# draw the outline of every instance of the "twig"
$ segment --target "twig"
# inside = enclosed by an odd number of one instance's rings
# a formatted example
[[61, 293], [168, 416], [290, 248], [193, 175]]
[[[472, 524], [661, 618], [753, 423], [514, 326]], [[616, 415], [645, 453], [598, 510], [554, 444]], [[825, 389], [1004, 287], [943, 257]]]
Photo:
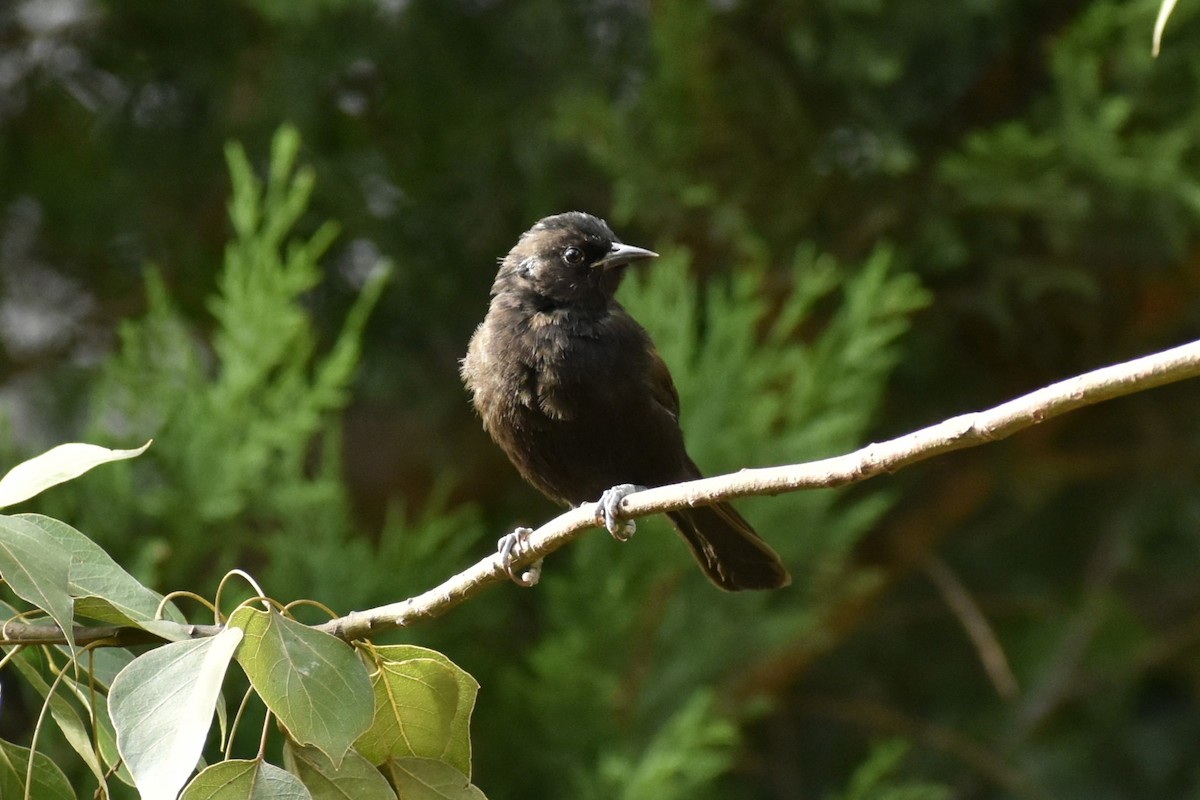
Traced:
[[1011, 669], [1005, 652], [987, 619], [966, 588], [947, 564], [935, 556], [931, 556], [923, 564], [925, 572], [961, 624], [974, 646], [987, 675], [999, 696], [1007, 702], [1019, 699], [1020, 691], [1016, 678]]
[[[166, 640], [198, 639], [214, 636], [224, 628], [219, 625], [196, 625], [161, 621], [153, 624], [162, 634], [129, 625], [111, 625], [73, 626], [74, 642], [79, 647], [87, 645], [128, 647], [136, 645], [160, 643]], [[0, 646], [67, 644], [66, 640], [57, 625], [8, 622], [0, 624]]]
[[[1078, 408], [1200, 375], [1200, 342], [1195, 342], [1064, 380], [985, 411], [962, 415], [888, 441], [872, 444], [845, 455], [802, 464], [742, 470], [736, 473], [650, 489], [625, 497], [619, 509], [621, 518], [634, 518], [753, 495], [772, 495], [804, 489], [837, 487], [860, 481], [942, 454], [997, 440]], [[497, 555], [491, 555], [427, 592], [403, 601], [349, 614], [316, 627], [347, 640], [367, 638], [439, 616], [482, 591], [489, 585], [509, 580]], [[533, 532], [514, 566], [519, 569], [555, 551], [599, 523], [597, 503], [589, 503], [562, 514]], [[0, 644], [46, 644], [63, 642], [56, 626], [15, 624], [6, 625]], [[108, 626], [98, 628], [76, 627], [75, 636], [78, 644], [113, 637], [118, 644], [154, 639], [153, 634]], [[181, 634], [193, 637], [216, 634], [215, 626], [192, 626]]]
[[[633, 518], [752, 495], [772, 495], [802, 489], [835, 487], [860, 481], [942, 454], [1004, 438], [1046, 420], [1089, 405], [1200, 375], [1200, 342], [1195, 342], [1071, 378], [1022, 396], [988, 410], [962, 415], [886, 442], [871, 444], [849, 454], [803, 464], [743, 470], [736, 473], [650, 489], [625, 497], [619, 509], [622, 518]], [[346, 639], [368, 637], [440, 615], [481, 591], [489, 584], [507, 579], [498, 558], [492, 555], [430, 591], [401, 602], [350, 614], [319, 627]], [[560, 515], [530, 534], [518, 566], [530, 563], [553, 552], [597, 524], [598, 504], [589, 503]]]

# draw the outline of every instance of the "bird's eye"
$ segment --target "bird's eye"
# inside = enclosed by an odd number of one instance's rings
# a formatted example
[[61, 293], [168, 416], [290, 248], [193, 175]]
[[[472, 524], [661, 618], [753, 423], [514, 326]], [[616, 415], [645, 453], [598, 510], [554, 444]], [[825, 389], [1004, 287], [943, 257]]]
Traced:
[[565, 262], [572, 265], [577, 265], [583, 262], [585, 256], [582, 250], [576, 247], [568, 247], [563, 252], [562, 257]]

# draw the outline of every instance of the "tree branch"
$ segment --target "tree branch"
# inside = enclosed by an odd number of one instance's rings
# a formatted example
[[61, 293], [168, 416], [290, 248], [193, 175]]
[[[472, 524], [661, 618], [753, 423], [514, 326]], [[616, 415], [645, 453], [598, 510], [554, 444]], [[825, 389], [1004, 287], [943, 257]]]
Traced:
[[[160, 633], [128, 625], [73, 625], [73, 637], [75, 645], [119, 646], [124, 647], [189, 639], [198, 639], [214, 636], [223, 629], [222, 625], [197, 625], [160, 621], [153, 625]], [[31, 646], [66, 644], [66, 640], [58, 626], [54, 625], [8, 621], [0, 624], [0, 646], [26, 645]]]
[[[650, 489], [627, 496], [619, 506], [620, 518], [634, 518], [753, 495], [771, 495], [803, 489], [836, 487], [860, 481], [945, 453], [1002, 439], [1019, 431], [1079, 408], [1200, 375], [1200, 342], [1195, 342], [1091, 372], [1047, 386], [985, 411], [965, 414], [888, 441], [871, 444], [846, 455], [801, 464], [742, 470], [736, 473]], [[487, 585], [508, 579], [497, 556], [491, 556], [429, 591], [409, 599], [367, 611], [353, 613], [319, 627], [345, 639], [365, 638], [438, 616], [480, 592]], [[551, 553], [598, 524], [598, 504], [591, 502], [562, 514], [531, 533], [518, 565], [526, 565]]]
[[[888, 441], [870, 444], [852, 453], [802, 464], [742, 470], [736, 473], [650, 489], [626, 497], [618, 508], [621, 518], [634, 518], [753, 495], [772, 495], [804, 489], [837, 487], [867, 479], [942, 454], [1004, 438], [1046, 420], [1089, 405], [1200, 375], [1200, 342], [1193, 343], [1080, 375], [1022, 396], [988, 410], [961, 415]], [[497, 555], [491, 555], [427, 592], [403, 601], [347, 615], [316, 627], [347, 640], [367, 638], [437, 617], [483, 591], [488, 585], [509, 580]], [[597, 503], [588, 503], [558, 516], [533, 532], [514, 566], [528, 565], [560, 548], [590, 528], [600, 526]], [[63, 641], [55, 626], [10, 623], [5, 629], [0, 644], [49, 644]], [[79, 628], [75, 630], [76, 642], [113, 638], [113, 627]], [[187, 635], [202, 636], [218, 630], [213, 626], [197, 626]], [[124, 634], [141, 640], [142, 634]]]

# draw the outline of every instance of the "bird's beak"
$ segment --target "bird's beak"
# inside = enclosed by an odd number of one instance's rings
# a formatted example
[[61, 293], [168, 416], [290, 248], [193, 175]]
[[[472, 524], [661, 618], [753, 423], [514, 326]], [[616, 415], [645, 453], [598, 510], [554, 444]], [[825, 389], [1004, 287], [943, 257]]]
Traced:
[[621, 243], [615, 243], [609, 253], [591, 265], [595, 268], [606, 270], [627, 265], [636, 261], [658, 257], [657, 253], [646, 249]]

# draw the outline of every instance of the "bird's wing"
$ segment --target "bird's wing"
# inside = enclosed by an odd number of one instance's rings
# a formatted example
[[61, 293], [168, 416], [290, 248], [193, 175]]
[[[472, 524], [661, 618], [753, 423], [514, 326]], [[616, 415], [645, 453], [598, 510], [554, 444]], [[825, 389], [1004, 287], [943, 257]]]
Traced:
[[650, 344], [648, 350], [649, 359], [647, 373], [647, 381], [652, 399], [678, 421], [680, 408], [680, 401], [678, 393], [668, 368], [654, 345]]

